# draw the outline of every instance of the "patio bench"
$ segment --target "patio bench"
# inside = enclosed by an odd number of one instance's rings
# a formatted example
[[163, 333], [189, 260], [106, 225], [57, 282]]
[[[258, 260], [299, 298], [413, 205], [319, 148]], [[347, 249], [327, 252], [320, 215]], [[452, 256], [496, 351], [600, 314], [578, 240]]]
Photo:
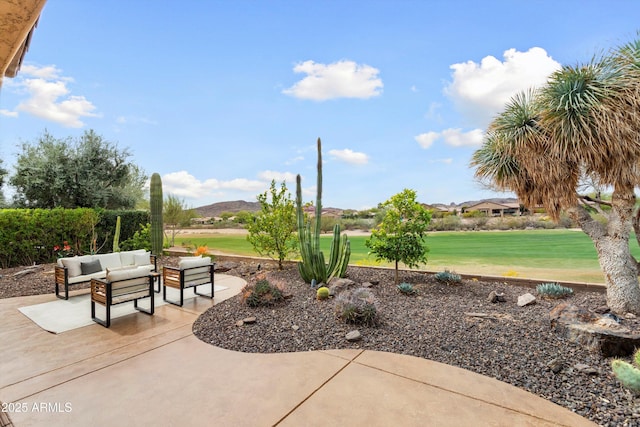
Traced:
[[[154, 279], [150, 272], [150, 266], [139, 266], [130, 268], [122, 268], [107, 272], [105, 279], [97, 278], [91, 278], [91, 314], [92, 320], [108, 328], [111, 321], [111, 306], [114, 305], [132, 301], [134, 302], [134, 306], [137, 310], [150, 315], [154, 315]], [[106, 320], [102, 320], [96, 317], [95, 303], [105, 306], [106, 312]], [[150, 298], [150, 309], [145, 309], [138, 306], [138, 300], [143, 298]]]
[[[215, 264], [207, 257], [182, 257], [179, 262], [179, 267], [164, 266], [162, 270], [163, 296], [163, 300], [167, 302], [178, 306], [182, 306], [184, 302], [184, 289], [189, 288], [193, 288], [194, 294], [212, 299], [214, 298], [214, 272]], [[178, 289], [180, 292], [180, 298], [179, 302], [168, 300], [166, 296], [167, 287]], [[197, 286], [210, 284], [211, 290], [211, 296], [197, 292]]]

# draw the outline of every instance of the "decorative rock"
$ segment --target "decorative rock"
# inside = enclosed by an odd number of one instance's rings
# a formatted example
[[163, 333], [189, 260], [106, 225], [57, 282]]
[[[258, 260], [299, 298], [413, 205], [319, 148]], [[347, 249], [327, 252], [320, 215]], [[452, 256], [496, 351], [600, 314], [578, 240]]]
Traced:
[[224, 262], [216, 263], [213, 271], [222, 273], [236, 268], [240, 265], [238, 263], [231, 261], [222, 261]]
[[332, 278], [329, 282], [327, 286], [329, 289], [329, 293], [331, 297], [337, 295], [348, 288], [356, 285], [356, 283], [352, 280], [344, 278]]
[[297, 325], [292, 325], [292, 329], [295, 331], [299, 330], [299, 326]]
[[496, 291], [492, 291], [489, 295], [487, 299], [488, 302], [494, 303], [501, 302], [505, 302], [506, 300], [504, 293], [499, 293]]
[[244, 325], [244, 321], [242, 320], [238, 320], [240, 321], [237, 321], [235, 325], [238, 327], [240, 327]]
[[593, 368], [588, 365], [580, 363], [579, 363], [575, 365], [574, 364], [574, 369], [579, 372], [589, 375], [597, 375], [600, 373], [595, 369]]
[[609, 307], [605, 305], [606, 306], [600, 306], [593, 310], [595, 313], [602, 314], [608, 313], [610, 311]]
[[244, 324], [252, 324], [256, 322], [256, 317], [248, 317], [244, 319], [243, 320]]
[[632, 332], [628, 329], [616, 323], [612, 319], [593, 313], [571, 304], [564, 302], [555, 307], [550, 313], [550, 319], [551, 329], [566, 337], [570, 341], [581, 345], [593, 351], [599, 352], [605, 357], [618, 357], [632, 355], [636, 347], [640, 347], [640, 334]]
[[346, 334], [346, 340], [350, 342], [354, 342], [360, 340], [362, 337], [361, 332], [360, 334], [359, 330], [352, 330]]
[[550, 361], [547, 365], [547, 366], [553, 373], [557, 374], [562, 371], [563, 367], [564, 369], [564, 364], [561, 359], [557, 358]]
[[366, 288], [370, 288], [376, 285], [372, 284], [374, 283], [369, 282], [365, 282], [361, 284], [361, 286]]
[[536, 302], [536, 298], [532, 294], [528, 293], [525, 294], [518, 297], [517, 305], [520, 307], [523, 307], [528, 305], [533, 304]]

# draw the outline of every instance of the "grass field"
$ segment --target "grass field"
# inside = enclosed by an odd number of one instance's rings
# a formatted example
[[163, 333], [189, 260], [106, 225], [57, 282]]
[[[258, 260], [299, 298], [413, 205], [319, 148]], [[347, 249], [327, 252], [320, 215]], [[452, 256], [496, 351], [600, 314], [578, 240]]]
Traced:
[[[571, 230], [532, 230], [527, 231], [469, 232], [444, 232], [430, 233], [427, 238], [427, 244], [430, 250], [428, 257], [430, 261], [421, 268], [432, 271], [441, 271], [447, 269], [458, 273], [530, 278], [550, 280], [602, 283], [603, 280], [593, 243], [583, 232]], [[256, 256], [245, 235], [217, 233], [213, 234], [183, 235], [176, 235], [176, 245], [193, 244], [198, 246], [205, 245], [211, 250], [221, 253]], [[350, 237], [352, 255], [349, 263], [357, 265], [391, 265], [386, 263], [377, 263], [374, 257], [369, 255], [365, 243], [367, 236], [356, 235]], [[331, 235], [322, 236], [321, 246], [325, 253], [329, 250]], [[632, 252], [636, 257], [640, 257], [640, 248], [632, 241]]]

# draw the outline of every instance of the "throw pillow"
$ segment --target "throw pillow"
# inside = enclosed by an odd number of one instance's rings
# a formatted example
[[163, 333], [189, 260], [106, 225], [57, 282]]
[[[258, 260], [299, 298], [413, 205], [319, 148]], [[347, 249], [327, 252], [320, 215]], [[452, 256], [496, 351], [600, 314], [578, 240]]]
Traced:
[[102, 271], [102, 267], [100, 263], [100, 260], [97, 259], [92, 261], [86, 262], [82, 262], [80, 263], [81, 271], [82, 275], [87, 275], [100, 272]]

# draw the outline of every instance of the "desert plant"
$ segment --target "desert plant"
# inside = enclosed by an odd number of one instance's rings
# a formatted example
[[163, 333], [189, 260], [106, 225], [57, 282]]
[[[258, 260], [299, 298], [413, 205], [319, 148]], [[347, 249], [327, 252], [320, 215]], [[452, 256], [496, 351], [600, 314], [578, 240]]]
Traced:
[[318, 300], [322, 300], [327, 299], [329, 298], [330, 292], [328, 288], [323, 286], [323, 287], [318, 288], [316, 294]]
[[458, 274], [445, 270], [445, 271], [437, 273], [436, 273], [434, 277], [439, 281], [442, 282], [449, 284], [460, 283], [461, 281], [461, 276]]
[[635, 366], [625, 361], [618, 359], [616, 359], [611, 362], [611, 366], [614, 374], [623, 385], [624, 386], [636, 392], [640, 392], [640, 369], [636, 366], [640, 366], [640, 350], [635, 352], [634, 358]]
[[397, 288], [400, 292], [406, 295], [412, 295], [416, 294], [416, 290], [414, 289], [413, 285], [409, 283], [403, 282], [398, 285]]
[[264, 278], [254, 283], [248, 284], [242, 289], [242, 298], [245, 303], [251, 307], [268, 306], [275, 304], [283, 300], [284, 296], [282, 291], [278, 286], [274, 285]]
[[337, 317], [348, 323], [360, 324], [368, 326], [375, 326], [379, 320], [378, 307], [377, 300], [369, 288], [357, 288], [353, 290], [347, 290], [339, 294], [335, 303], [335, 312]]
[[549, 298], [563, 298], [573, 294], [573, 290], [571, 288], [560, 285], [557, 283], [544, 283], [536, 286], [537, 293], [544, 297]]
[[115, 232], [113, 242], [113, 252], [120, 252], [119, 241], [120, 237], [121, 225], [121, 217], [117, 215]]
[[151, 178], [150, 185], [150, 199], [151, 221], [151, 237], [152, 253], [157, 256], [162, 255], [163, 249], [164, 232], [163, 227], [163, 204], [162, 183], [160, 175], [158, 173], [154, 173]]
[[344, 277], [350, 256], [350, 243], [346, 235], [340, 236], [340, 224], [335, 224], [333, 231], [333, 238], [330, 250], [329, 263], [325, 263], [324, 255], [320, 248], [320, 238], [322, 215], [322, 170], [321, 141], [318, 137], [317, 144], [318, 161], [317, 166], [317, 191], [315, 209], [315, 223], [313, 229], [310, 221], [305, 221], [302, 202], [301, 175], [296, 176], [296, 205], [298, 236], [302, 261], [298, 263], [298, 269], [302, 278], [307, 284], [313, 279], [326, 284], [331, 277]]

